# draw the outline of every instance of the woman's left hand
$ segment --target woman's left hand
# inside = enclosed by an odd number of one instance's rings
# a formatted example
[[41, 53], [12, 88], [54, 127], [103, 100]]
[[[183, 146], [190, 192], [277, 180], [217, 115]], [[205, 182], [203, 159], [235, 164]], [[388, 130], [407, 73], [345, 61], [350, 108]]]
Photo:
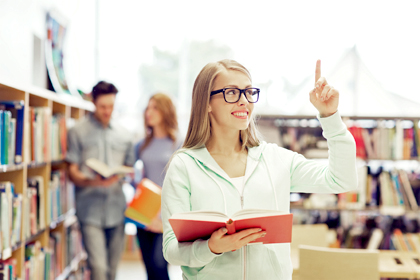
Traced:
[[334, 88], [327, 83], [325, 77], [321, 77], [321, 62], [319, 59], [316, 64], [315, 79], [315, 85], [314, 89], [310, 93], [310, 100], [311, 102], [319, 112], [321, 117], [327, 117], [332, 115], [337, 112], [338, 105], [339, 101], [339, 92]]

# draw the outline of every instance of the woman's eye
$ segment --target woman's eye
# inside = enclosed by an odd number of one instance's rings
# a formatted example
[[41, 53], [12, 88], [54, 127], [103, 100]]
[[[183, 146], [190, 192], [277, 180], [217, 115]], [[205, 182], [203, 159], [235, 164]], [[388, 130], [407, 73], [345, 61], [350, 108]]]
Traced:
[[227, 90], [225, 93], [225, 94], [230, 95], [235, 95], [236, 93], [236, 91], [234, 90]]

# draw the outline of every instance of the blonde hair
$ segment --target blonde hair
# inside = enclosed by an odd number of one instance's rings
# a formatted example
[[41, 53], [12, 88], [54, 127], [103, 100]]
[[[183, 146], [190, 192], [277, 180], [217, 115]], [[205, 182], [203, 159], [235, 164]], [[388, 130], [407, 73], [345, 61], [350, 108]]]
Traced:
[[[156, 103], [157, 110], [161, 113], [162, 117], [163, 123], [164, 128], [170, 139], [176, 144], [176, 140], [178, 129], [178, 123], [177, 118], [176, 109], [170, 97], [165, 94], [161, 93], [157, 93], [150, 97], [149, 102], [153, 99]], [[154, 137], [154, 133], [153, 128], [147, 124], [146, 117], [146, 109], [144, 112], [144, 123], [146, 135], [144, 143], [141, 147], [139, 152], [143, 151], [150, 143]]]
[[[204, 147], [211, 135], [211, 125], [208, 110], [210, 99], [210, 94], [212, 90], [214, 82], [218, 74], [225, 70], [239, 71], [247, 75], [251, 82], [251, 76], [248, 70], [244, 66], [233, 60], [226, 59], [213, 63], [208, 63], [201, 71], [197, 77], [194, 84], [192, 96], [192, 102], [190, 119], [187, 134], [182, 148], [193, 149]], [[254, 118], [252, 115], [247, 129], [240, 132], [240, 139], [242, 144], [242, 148], [258, 146], [260, 144]]]

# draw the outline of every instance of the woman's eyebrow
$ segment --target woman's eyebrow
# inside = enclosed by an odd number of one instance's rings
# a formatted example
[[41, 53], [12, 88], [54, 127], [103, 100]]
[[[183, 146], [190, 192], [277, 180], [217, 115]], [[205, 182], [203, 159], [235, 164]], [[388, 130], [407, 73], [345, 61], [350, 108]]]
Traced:
[[[239, 88], [239, 86], [235, 85], [227, 85], [223, 87], [226, 88], [231, 87], [235, 88]], [[248, 88], [253, 86], [252, 85], [248, 85], [244, 88]]]

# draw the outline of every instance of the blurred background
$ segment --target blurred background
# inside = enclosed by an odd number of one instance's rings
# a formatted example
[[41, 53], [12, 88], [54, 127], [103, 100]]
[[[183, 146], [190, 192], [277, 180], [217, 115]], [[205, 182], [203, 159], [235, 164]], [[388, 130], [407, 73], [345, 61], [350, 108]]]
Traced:
[[[315, 60], [322, 59], [322, 72], [341, 93], [340, 111], [345, 115], [396, 115], [407, 114], [406, 104], [412, 105], [416, 113], [420, 97], [417, 81], [420, 76], [420, 41], [417, 37], [420, 19], [416, 14], [420, 5], [418, 1], [308, 1], [210, 1], [147, 1], [71, 0], [0, 0], [0, 76], [3, 81], [31, 84], [60, 91], [48, 75], [47, 66], [55, 64], [60, 79], [73, 94], [88, 94], [95, 83], [101, 79], [113, 82], [119, 89], [115, 118], [140, 137], [143, 132], [141, 116], [149, 96], [159, 91], [170, 94], [176, 102], [179, 114], [181, 132], [186, 131], [193, 82], [201, 68], [208, 62], [226, 58], [236, 59], [251, 71], [254, 85], [262, 88], [261, 102], [256, 106], [271, 114], [315, 114], [306, 96], [312, 85]], [[53, 47], [48, 42], [48, 29], [56, 41]], [[401, 105], [395, 99], [406, 100]]]

